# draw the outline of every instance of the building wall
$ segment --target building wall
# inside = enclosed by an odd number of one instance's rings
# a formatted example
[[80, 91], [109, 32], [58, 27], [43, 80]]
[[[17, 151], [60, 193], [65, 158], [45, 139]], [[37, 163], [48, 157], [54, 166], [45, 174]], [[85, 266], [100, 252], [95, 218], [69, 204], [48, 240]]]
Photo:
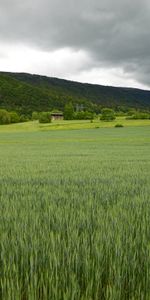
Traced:
[[52, 120], [63, 120], [63, 116], [52, 116]]

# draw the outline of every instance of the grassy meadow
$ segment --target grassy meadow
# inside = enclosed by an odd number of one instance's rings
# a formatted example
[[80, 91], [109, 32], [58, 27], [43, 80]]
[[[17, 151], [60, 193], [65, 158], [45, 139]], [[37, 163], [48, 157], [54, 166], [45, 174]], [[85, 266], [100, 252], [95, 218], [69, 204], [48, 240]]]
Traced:
[[41, 124], [37, 121], [33, 121], [22, 123], [6, 125], [1, 125], [0, 128], [0, 132], [11, 132], [26, 131], [24, 132], [31, 131], [33, 132], [38, 131], [61, 130], [68, 130], [87, 129], [110, 128], [115, 126], [117, 124], [121, 124], [126, 127], [145, 126], [150, 126], [150, 121], [149, 119], [141, 120], [127, 120], [126, 117], [117, 117], [115, 120], [110, 122], [102, 121], [98, 119], [94, 119], [92, 123], [90, 120], [79, 120], [65, 121], [67, 120], [59, 121], [52, 121], [52, 123], [48, 124]]
[[125, 128], [114, 128], [115, 123], [121, 123], [117, 121], [108, 123], [105, 122], [104, 126], [113, 126], [112, 128], [99, 128], [103, 122], [68, 122], [68, 128], [73, 130], [65, 130], [67, 125], [65, 121], [59, 126], [53, 123], [49, 125], [40, 125], [36, 122], [14, 125], [0, 126], [0, 259], [0, 299], [5, 300], [122, 300], [144, 300], [150, 299], [150, 126], [141, 126], [148, 125], [149, 120], [138, 121], [122, 120], [122, 125], [125, 121]]

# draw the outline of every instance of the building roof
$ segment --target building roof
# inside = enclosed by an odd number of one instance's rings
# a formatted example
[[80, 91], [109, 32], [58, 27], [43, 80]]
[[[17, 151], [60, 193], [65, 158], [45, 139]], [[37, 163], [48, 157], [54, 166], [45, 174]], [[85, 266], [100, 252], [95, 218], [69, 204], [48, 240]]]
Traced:
[[63, 116], [63, 112], [52, 112], [51, 115], [54, 116]]

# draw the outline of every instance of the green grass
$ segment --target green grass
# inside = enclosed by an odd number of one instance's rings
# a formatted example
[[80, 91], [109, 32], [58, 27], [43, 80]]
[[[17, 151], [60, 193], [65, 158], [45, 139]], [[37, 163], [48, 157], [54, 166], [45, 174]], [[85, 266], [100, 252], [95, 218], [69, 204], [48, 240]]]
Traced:
[[7, 125], [1, 125], [0, 128], [0, 132], [6, 132], [29, 131], [36, 131], [57, 130], [67, 130], [86, 129], [103, 128], [114, 127], [117, 123], [121, 124], [126, 127], [137, 126], [149, 126], [150, 124], [150, 120], [128, 120], [127, 121], [125, 117], [117, 117], [116, 120], [110, 122], [102, 121], [95, 119], [92, 124], [89, 120], [82, 120], [64, 121], [66, 120], [60, 121], [54, 121], [50, 124], [41, 124], [37, 121], [22, 123]]
[[[0, 249], [0, 299], [5, 300], [110, 300], [141, 300], [150, 299], [150, 179], [150, 126], [134, 127], [89, 129], [79, 130], [38, 131], [40, 126], [35, 122], [11, 126], [1, 126], [0, 139]], [[81, 122], [92, 126], [96, 123]], [[29, 132], [23, 132], [27, 125]]]

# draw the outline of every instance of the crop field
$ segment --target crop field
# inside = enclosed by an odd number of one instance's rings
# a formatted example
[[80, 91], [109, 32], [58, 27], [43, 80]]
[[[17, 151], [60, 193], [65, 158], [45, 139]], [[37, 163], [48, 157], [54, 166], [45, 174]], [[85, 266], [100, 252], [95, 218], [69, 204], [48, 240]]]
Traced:
[[0, 299], [7, 300], [150, 300], [150, 126], [115, 128], [99, 128], [75, 130], [54, 130], [14, 131], [10, 125], [0, 128]]

